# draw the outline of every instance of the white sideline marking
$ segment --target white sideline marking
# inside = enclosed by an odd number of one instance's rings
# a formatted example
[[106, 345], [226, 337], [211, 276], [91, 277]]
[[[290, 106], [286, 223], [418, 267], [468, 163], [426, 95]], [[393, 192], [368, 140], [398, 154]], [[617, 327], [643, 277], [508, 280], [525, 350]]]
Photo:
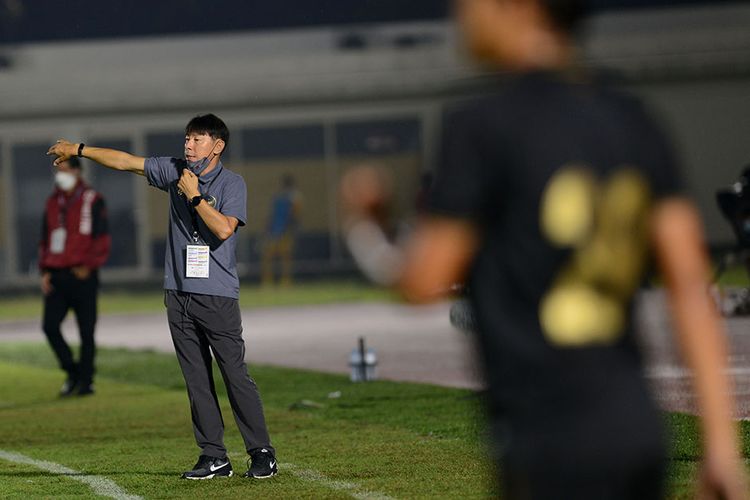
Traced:
[[86, 475], [56, 463], [34, 459], [21, 454], [0, 450], [0, 459], [16, 463], [30, 465], [40, 469], [45, 470], [54, 474], [65, 475], [75, 480], [88, 484], [97, 495], [114, 498], [120, 500], [142, 500], [142, 497], [128, 494], [112, 481], [103, 477], [92, 475]]
[[301, 479], [311, 482], [315, 482], [334, 490], [347, 492], [354, 498], [360, 500], [393, 500], [393, 498], [380, 492], [365, 491], [361, 490], [361, 486], [352, 482], [333, 480], [326, 477], [314, 470], [308, 469], [302, 469], [293, 464], [287, 463], [282, 466], [291, 471], [291, 473]]
[[[334, 490], [348, 493], [353, 498], [360, 500], [396, 500], [393, 498], [383, 493], [365, 490], [359, 484], [352, 482], [335, 480], [328, 478], [317, 471], [310, 469], [299, 468], [295, 464], [289, 463], [278, 464], [280, 474], [284, 470], [288, 470], [295, 476], [305, 481], [316, 483]], [[230, 453], [229, 455], [233, 457], [243, 457], [244, 453]]]

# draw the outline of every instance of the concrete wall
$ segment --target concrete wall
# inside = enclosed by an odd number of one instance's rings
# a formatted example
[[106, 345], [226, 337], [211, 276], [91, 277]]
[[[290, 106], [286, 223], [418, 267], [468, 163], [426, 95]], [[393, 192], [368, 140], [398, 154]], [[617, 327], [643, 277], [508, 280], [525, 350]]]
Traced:
[[737, 179], [742, 168], [750, 163], [750, 78], [732, 78], [643, 84], [634, 86], [634, 91], [645, 98], [660, 116], [671, 134], [682, 162], [685, 181], [689, 192], [698, 203], [704, 218], [708, 239], [715, 245], [733, 244], [735, 240], [728, 223], [719, 212], [715, 199], [715, 190], [726, 187]]
[[[19, 200], [13, 188], [13, 176], [24, 175], [25, 166], [13, 164], [15, 147], [22, 144], [45, 144], [61, 137], [104, 145], [110, 139], [129, 144], [137, 154], [155, 153], [148, 142], [154, 133], [175, 147], [161, 154], [180, 154], [180, 131], [190, 116], [211, 110], [223, 117], [234, 132], [266, 127], [311, 124], [325, 128], [324, 146], [315, 158], [247, 158], [235, 136], [227, 162], [247, 176], [251, 219], [241, 251], [248, 256], [266, 217], [268, 200], [282, 170], [296, 171], [308, 202], [302, 228], [318, 235], [316, 244], [328, 244], [330, 270], [339, 265], [345, 257], [336, 240], [337, 218], [334, 193], [338, 174], [352, 163], [376, 159], [397, 170], [402, 179], [399, 197], [402, 211], [409, 212], [408, 192], [416, 185], [419, 172], [431, 164], [435, 154], [441, 109], [446, 101], [481, 90], [487, 72], [468, 63], [453, 25], [442, 22], [314, 29], [280, 32], [25, 45], [5, 49], [13, 64], [0, 72], [0, 208], [0, 280], [4, 283], [30, 281], [36, 278], [19, 270], [15, 240], [19, 232], [15, 215], [19, 203], [41, 203], [48, 185], [29, 200]], [[661, 117], [674, 139], [683, 162], [687, 186], [704, 214], [710, 241], [718, 246], [732, 243], [732, 234], [713, 203], [714, 190], [731, 182], [750, 158], [750, 8], [745, 2], [714, 7], [667, 9], [610, 14], [593, 19], [581, 54], [588, 63], [612, 67], [630, 79], [632, 91], [642, 96]], [[132, 179], [131, 183], [135, 265], [110, 272], [119, 279], [145, 279], [158, 267], [158, 244], [166, 229], [166, 201], [163, 195]], [[369, 155], [340, 150], [336, 144], [337, 124], [366, 120], [391, 120], [405, 117], [419, 124], [417, 149]], [[406, 34], [421, 42], [406, 48], [395, 43]], [[365, 43], [346, 48], [340, 40], [354, 35]], [[308, 270], [327, 270], [319, 262], [309, 261]], [[330, 242], [326, 243], [318, 236], [329, 234]]]

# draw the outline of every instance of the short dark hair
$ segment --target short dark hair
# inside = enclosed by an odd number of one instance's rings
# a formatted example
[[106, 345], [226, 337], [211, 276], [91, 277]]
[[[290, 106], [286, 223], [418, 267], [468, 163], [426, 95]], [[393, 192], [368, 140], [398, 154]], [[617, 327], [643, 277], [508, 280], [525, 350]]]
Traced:
[[224, 141], [226, 147], [229, 143], [229, 131], [225, 123], [220, 118], [210, 112], [209, 114], [199, 115], [196, 116], [191, 119], [186, 126], [185, 131], [186, 136], [192, 133], [208, 135], [214, 139], [220, 139]]
[[577, 31], [580, 26], [583, 19], [589, 14], [590, 8], [590, 0], [541, 0], [540, 2], [546, 10], [555, 26], [559, 29], [567, 33], [573, 33]]

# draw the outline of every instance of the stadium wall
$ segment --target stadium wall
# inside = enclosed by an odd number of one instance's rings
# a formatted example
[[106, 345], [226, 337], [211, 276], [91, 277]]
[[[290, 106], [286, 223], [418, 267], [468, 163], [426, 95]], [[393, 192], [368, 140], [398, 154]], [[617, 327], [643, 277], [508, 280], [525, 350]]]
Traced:
[[[43, 200], [52, 188], [46, 147], [58, 137], [145, 154], [181, 155], [183, 124], [196, 113], [212, 111], [225, 118], [233, 134], [225, 162], [247, 178], [250, 224], [242, 232], [238, 250], [241, 273], [246, 277], [258, 276], [258, 246], [271, 195], [283, 173], [294, 174], [305, 201], [295, 268], [304, 274], [331, 274], [354, 269], [340, 241], [335, 187], [342, 171], [361, 162], [380, 163], [398, 174], [397, 211], [406, 217], [414, 210], [412, 199], [421, 173], [433, 165], [442, 109], [452, 101], [488, 91], [488, 71], [469, 65], [461, 50], [455, 30], [441, 21], [263, 33], [26, 45], [6, 51], [13, 63], [3, 71], [0, 105], [0, 192], [4, 210], [0, 217], [0, 287], [31, 285], [36, 282], [36, 243]], [[656, 110], [675, 140], [683, 160], [687, 188], [700, 204], [712, 245], [731, 245], [733, 236], [712, 201], [715, 190], [730, 183], [750, 157], [750, 39], [750, 6], [727, 4], [719, 8], [687, 8], [602, 15], [592, 21], [583, 51], [586, 62], [608, 66], [625, 75], [629, 86]], [[108, 197], [115, 249], [104, 278], [111, 281], [160, 281], [167, 211], [166, 198], [137, 177], [86, 166], [86, 177]]]

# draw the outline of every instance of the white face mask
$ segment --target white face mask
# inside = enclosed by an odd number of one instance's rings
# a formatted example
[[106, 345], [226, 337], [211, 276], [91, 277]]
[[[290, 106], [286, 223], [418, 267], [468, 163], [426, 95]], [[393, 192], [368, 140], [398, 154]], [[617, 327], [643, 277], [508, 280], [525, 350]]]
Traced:
[[73, 173], [59, 171], [55, 173], [55, 183], [57, 187], [64, 191], [69, 191], [75, 186], [77, 182], [77, 178]]

